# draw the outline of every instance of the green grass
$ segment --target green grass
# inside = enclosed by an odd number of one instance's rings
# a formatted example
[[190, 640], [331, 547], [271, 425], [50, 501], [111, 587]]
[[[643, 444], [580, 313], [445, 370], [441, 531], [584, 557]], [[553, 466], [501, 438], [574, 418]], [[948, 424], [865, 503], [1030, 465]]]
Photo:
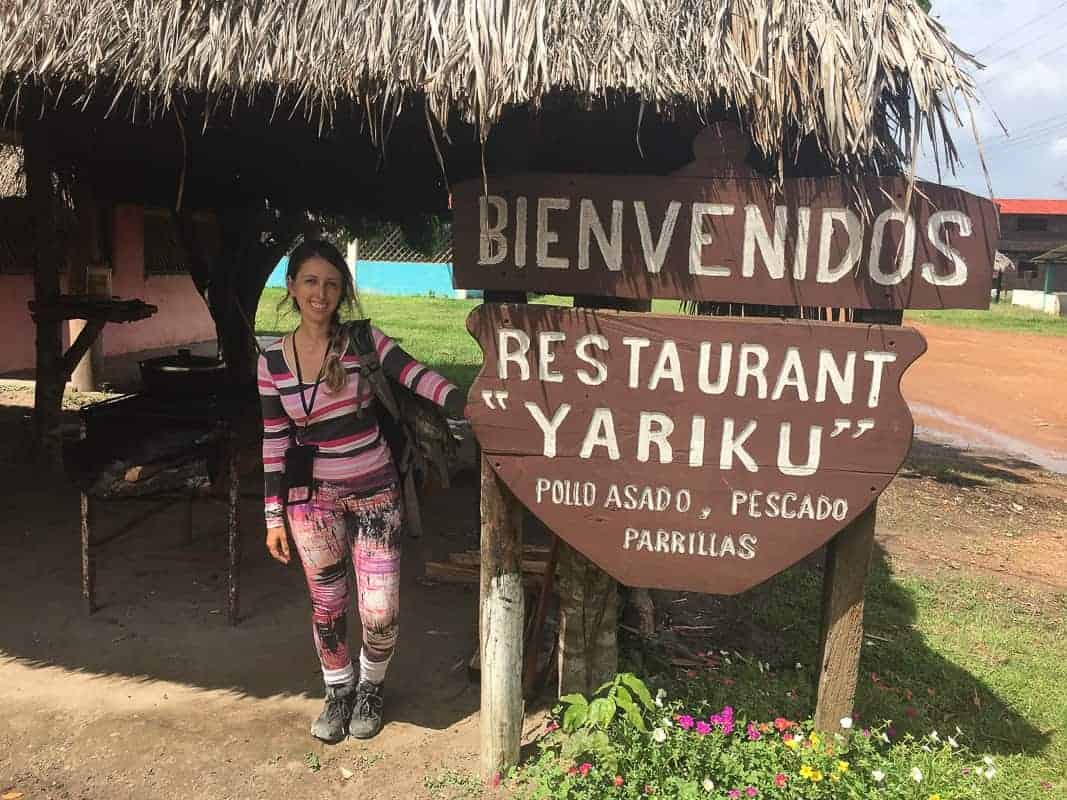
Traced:
[[905, 315], [905, 322], [911, 322], [991, 330], [1007, 331], [1052, 336], [1067, 336], [1067, 317], [1056, 317], [1019, 306], [1013, 306], [1007, 300], [991, 305], [989, 311], [975, 310], [908, 310]]
[[[954, 733], [958, 725], [967, 743], [977, 752], [994, 755], [1016, 798], [1067, 797], [1067, 596], [1042, 593], [1033, 598], [1009, 595], [996, 582], [971, 579], [933, 579], [891, 574], [879, 552], [868, 585], [865, 612], [865, 633], [856, 703], [860, 726], [890, 719], [899, 734]], [[769, 674], [756, 669], [753, 661], [713, 670], [678, 669], [662, 658], [671, 641], [648, 644], [628, 641], [626, 667], [642, 674], [666, 675], [670, 693], [734, 706], [762, 719], [783, 715], [796, 719], [811, 714], [814, 706], [813, 668], [816, 659], [821, 581], [818, 573], [800, 564], [741, 596], [721, 598], [715, 605], [714, 649], [736, 650], [771, 664]], [[1040, 786], [1044, 780], [1054, 785], [1051, 794]], [[691, 638], [680, 643], [693, 650], [696, 646]]]

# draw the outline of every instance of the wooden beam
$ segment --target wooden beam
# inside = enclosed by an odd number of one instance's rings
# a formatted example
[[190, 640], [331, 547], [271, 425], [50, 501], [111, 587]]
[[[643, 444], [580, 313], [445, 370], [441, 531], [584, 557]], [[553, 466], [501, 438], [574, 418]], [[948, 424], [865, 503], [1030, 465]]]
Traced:
[[817, 694], [815, 725], [817, 729], [834, 732], [841, 729], [840, 719], [852, 716], [863, 635], [864, 594], [874, 541], [876, 503], [872, 503], [866, 511], [831, 540], [826, 549], [822, 607], [822, 628], [817, 678]]
[[87, 321], [66, 353], [62, 356], [60, 370], [64, 382], [70, 379], [75, 369], [84, 357], [91, 349], [106, 325], [106, 320], [96, 318]]
[[[852, 716], [863, 635], [864, 594], [874, 545], [877, 504], [875, 500], [864, 512], [830, 541], [826, 548], [819, 655], [816, 676], [816, 702], [815, 725], [818, 729], [831, 732], [840, 730], [840, 719]], [[855, 310], [853, 316], [854, 323], [901, 325], [903, 312], [899, 310]]]

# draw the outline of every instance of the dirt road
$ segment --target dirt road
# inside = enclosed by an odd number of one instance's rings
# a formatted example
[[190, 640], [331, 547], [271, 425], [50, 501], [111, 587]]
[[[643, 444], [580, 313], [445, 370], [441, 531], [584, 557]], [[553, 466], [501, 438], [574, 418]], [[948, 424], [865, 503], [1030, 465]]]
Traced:
[[975, 444], [1025, 458], [1047, 469], [1067, 473], [1067, 338], [929, 325], [916, 326], [926, 338], [930, 348], [906, 373], [902, 388], [921, 434], [931, 430], [959, 443]]

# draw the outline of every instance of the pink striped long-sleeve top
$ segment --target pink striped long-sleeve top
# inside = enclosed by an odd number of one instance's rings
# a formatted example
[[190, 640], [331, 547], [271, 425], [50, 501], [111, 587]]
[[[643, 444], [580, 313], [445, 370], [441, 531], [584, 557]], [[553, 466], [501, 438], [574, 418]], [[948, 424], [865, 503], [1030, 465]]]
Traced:
[[[289, 363], [280, 339], [265, 349], [258, 362], [258, 382], [263, 418], [263, 457], [265, 492], [265, 514], [268, 528], [283, 525], [282, 480], [286, 451], [293, 443], [293, 424], [300, 430], [300, 443], [317, 445], [313, 476], [317, 480], [354, 482], [356, 490], [374, 491], [397, 481], [397, 474], [388, 445], [381, 433], [375, 415], [367, 411], [374, 399], [372, 387], [359, 373], [359, 361], [352, 343], [341, 359], [349, 378], [340, 391], [332, 394], [323, 382], [319, 387], [310, 417], [306, 415], [300, 394], [310, 406], [314, 383], [300, 383]], [[371, 326], [375, 347], [384, 372], [390, 377], [425, 398], [444, 408], [450, 416], [461, 417], [465, 401], [462, 391], [439, 374], [413, 358], [377, 327]]]

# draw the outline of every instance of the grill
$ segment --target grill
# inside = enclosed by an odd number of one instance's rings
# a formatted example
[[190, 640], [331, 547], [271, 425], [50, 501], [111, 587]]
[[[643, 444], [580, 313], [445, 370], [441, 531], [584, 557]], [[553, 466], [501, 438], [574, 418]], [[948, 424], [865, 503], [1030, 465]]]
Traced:
[[[230, 624], [238, 622], [240, 591], [239, 482], [240, 442], [238, 419], [256, 419], [249, 406], [255, 402], [255, 386], [240, 389], [209, 393], [144, 391], [85, 406], [81, 411], [81, 438], [67, 449], [67, 471], [81, 490], [81, 564], [83, 600], [89, 615], [96, 610], [96, 556], [100, 548], [125, 535], [162, 510], [184, 500], [188, 509], [183, 537], [187, 545], [193, 540], [192, 509], [198, 498], [222, 502], [227, 510], [228, 579], [227, 604]], [[146, 509], [115, 529], [103, 532], [103, 509], [115, 501], [148, 501]]]

